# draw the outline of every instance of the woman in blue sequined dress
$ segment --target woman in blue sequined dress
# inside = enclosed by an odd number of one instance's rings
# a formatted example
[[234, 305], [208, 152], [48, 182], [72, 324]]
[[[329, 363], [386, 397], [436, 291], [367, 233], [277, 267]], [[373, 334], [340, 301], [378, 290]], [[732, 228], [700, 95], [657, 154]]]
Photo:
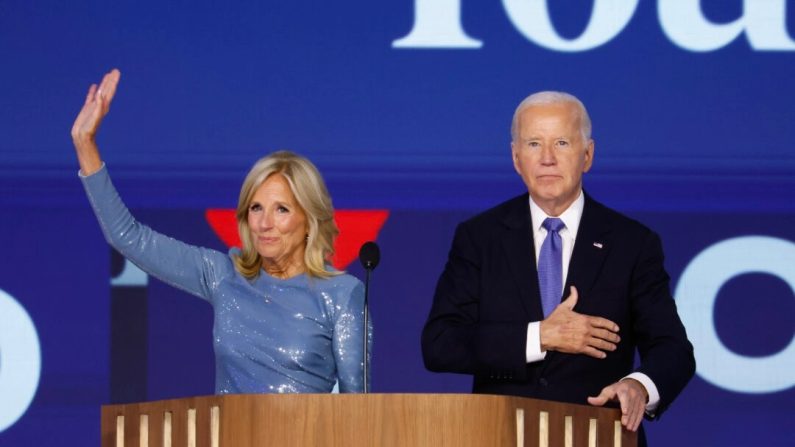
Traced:
[[[95, 140], [101, 121], [107, 114], [120, 78], [118, 69], [106, 74], [99, 86], [92, 85], [71, 132], [80, 166], [80, 176], [107, 241], [141, 269], [165, 282], [208, 301], [214, 308], [213, 338], [216, 361], [216, 393], [327, 393], [338, 383], [340, 392], [361, 392], [363, 388], [362, 336], [364, 289], [360, 281], [329, 266], [327, 261], [333, 252], [333, 241], [338, 232], [334, 221], [331, 201], [322, 178], [313, 164], [306, 159], [290, 152], [276, 152], [256, 162], [242, 185], [236, 215], [243, 249], [232, 248], [228, 254], [186, 244], [158, 233], [135, 220], [124, 205], [112, 184], [106, 167], [102, 161]], [[372, 329], [368, 327], [368, 338], [372, 338]]]

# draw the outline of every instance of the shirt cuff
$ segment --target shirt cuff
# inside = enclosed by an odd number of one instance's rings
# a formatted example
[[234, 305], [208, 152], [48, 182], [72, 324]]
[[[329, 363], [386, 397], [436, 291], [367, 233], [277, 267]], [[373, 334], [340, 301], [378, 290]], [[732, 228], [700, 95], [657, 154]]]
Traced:
[[546, 351], [541, 351], [540, 338], [540, 322], [532, 322], [528, 323], [526, 350], [526, 362], [531, 363], [543, 360], [546, 355]]
[[648, 393], [648, 401], [645, 408], [646, 413], [652, 416], [657, 408], [660, 400], [659, 393], [656, 386], [650, 378], [646, 374], [639, 372], [634, 372], [623, 378], [628, 379], [633, 379], [641, 383]]

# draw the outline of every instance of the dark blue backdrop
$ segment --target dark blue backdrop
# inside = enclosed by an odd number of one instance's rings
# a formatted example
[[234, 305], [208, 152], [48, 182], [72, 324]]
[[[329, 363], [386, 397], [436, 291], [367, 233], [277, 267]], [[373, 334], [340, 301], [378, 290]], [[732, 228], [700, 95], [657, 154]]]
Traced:
[[[379, 237], [384, 259], [374, 278], [372, 311], [377, 327], [373, 370], [374, 392], [467, 392], [469, 378], [425, 372], [419, 354], [419, 333], [457, 221], [523, 191], [510, 162], [508, 130], [513, 109], [526, 94], [543, 89], [564, 89], [582, 98], [594, 120], [595, 164], [585, 186], [594, 197], [652, 226], [663, 236], [673, 287], [695, 345], [700, 372], [660, 423], [647, 424], [650, 441], [658, 445], [791, 445], [795, 370], [795, 157], [793, 143], [795, 48], [795, 3], [783, 0], [591, 0], [403, 0], [327, 2], [197, 1], [0, 1], [0, 385], [0, 446], [97, 444], [100, 405], [128, 391], [153, 399], [212, 393], [211, 313], [206, 304], [153, 280], [121, 286], [110, 281], [119, 274], [82, 192], [68, 130], [89, 85], [114, 65], [123, 71], [121, 86], [100, 137], [103, 155], [125, 200], [146, 224], [189, 242], [225, 249], [203, 218], [206, 208], [233, 208], [242, 179], [253, 160], [275, 149], [290, 148], [313, 159], [325, 175], [338, 208], [391, 210]], [[112, 303], [126, 293], [143, 297], [144, 336], [112, 335]], [[113, 389], [111, 339], [142, 363], [147, 373], [128, 389]], [[706, 269], [695, 259], [721, 241], [727, 248]], [[397, 43], [418, 27], [428, 34], [424, 48]], [[765, 236], [770, 244], [758, 250], [737, 248], [747, 236]], [[479, 48], [449, 48], [462, 38], [480, 42]], [[561, 48], [580, 41], [582, 51], [555, 51], [555, 35]], [[516, 10], [548, 4], [548, 17], [530, 9], [522, 16]], [[621, 10], [632, 12], [625, 24], [601, 20], [621, 16]], [[697, 281], [679, 281], [690, 267]], [[553, 37], [539, 32], [548, 19]]]

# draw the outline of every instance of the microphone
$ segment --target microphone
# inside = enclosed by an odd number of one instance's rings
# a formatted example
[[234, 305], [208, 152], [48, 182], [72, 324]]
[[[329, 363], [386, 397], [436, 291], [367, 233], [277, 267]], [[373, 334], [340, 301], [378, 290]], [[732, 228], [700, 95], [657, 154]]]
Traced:
[[364, 303], [363, 349], [363, 385], [365, 394], [369, 392], [368, 377], [368, 305], [370, 274], [376, 268], [380, 260], [380, 250], [377, 244], [372, 241], [368, 241], [361, 246], [359, 254], [359, 259], [366, 272]]
[[380, 259], [380, 250], [378, 246], [375, 242], [369, 241], [362, 245], [359, 254], [359, 259], [362, 265], [368, 272], [375, 269], [379, 263]]

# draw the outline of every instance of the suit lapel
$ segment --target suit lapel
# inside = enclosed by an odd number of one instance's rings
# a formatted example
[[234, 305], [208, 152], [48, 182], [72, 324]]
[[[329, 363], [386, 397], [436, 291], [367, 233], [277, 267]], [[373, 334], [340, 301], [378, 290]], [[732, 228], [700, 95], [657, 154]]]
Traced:
[[520, 292], [521, 302], [531, 321], [537, 321], [543, 318], [535, 259], [535, 251], [530, 219], [529, 202], [529, 194], [525, 194], [514, 200], [514, 201], [507, 211], [502, 221], [505, 226], [505, 233], [501, 240], [510, 267], [511, 275], [515, 281]]
[[576, 287], [581, 298], [589, 291], [600, 274], [603, 263], [611, 248], [610, 239], [610, 226], [607, 218], [599, 204], [586, 195], [585, 204], [569, 266], [564, 296], [568, 296], [571, 284]]
[[[531, 226], [528, 195], [526, 194], [515, 200], [505, 213], [502, 221], [505, 226], [505, 233], [501, 240], [511, 271], [511, 275], [519, 288], [521, 301], [531, 321], [539, 321], [544, 318], [541, 305], [533, 235]], [[590, 290], [599, 275], [603, 263], [610, 250], [610, 227], [607, 216], [600, 205], [586, 194], [584, 207], [574, 247], [568, 269], [566, 285], [563, 291], [563, 298], [568, 297], [571, 284], [576, 287], [581, 297]]]

